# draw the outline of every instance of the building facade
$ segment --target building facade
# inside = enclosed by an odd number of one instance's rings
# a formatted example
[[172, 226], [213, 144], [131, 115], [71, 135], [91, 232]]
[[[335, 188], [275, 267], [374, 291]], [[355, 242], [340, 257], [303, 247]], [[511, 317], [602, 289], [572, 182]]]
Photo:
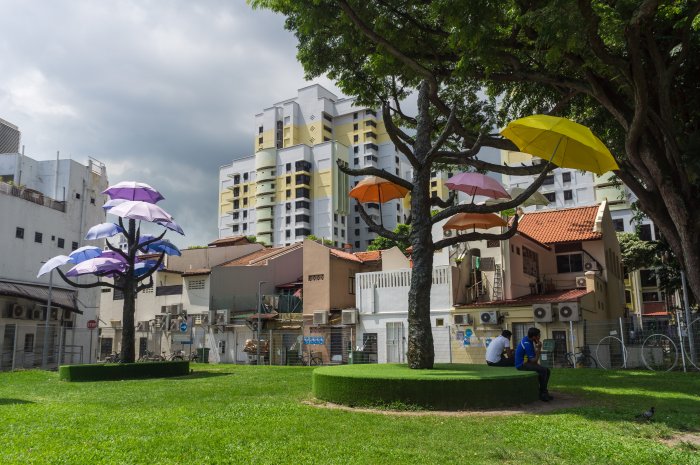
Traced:
[[[96, 349], [97, 331], [87, 331], [87, 321], [96, 319], [100, 293], [98, 289], [75, 289], [65, 284], [52, 272], [37, 279], [37, 273], [43, 262], [56, 255], [65, 255], [85, 244], [83, 239], [90, 226], [105, 221], [105, 213], [101, 207], [106, 199], [101, 193], [108, 185], [106, 167], [92, 158], [85, 166], [72, 160], [55, 160], [39, 161], [17, 153], [0, 155], [0, 210], [4, 219], [0, 223], [0, 294], [0, 337], [2, 341], [1, 369], [43, 366], [44, 340], [49, 354], [48, 366], [56, 366], [61, 351], [64, 363], [94, 362], [96, 353], [90, 353], [90, 346]], [[52, 301], [47, 325], [47, 310], [49, 295]], [[78, 278], [78, 282], [88, 282], [90, 278]]]
[[[337, 162], [342, 161], [354, 168], [372, 166], [409, 179], [411, 174], [410, 167], [391, 142], [385, 128], [381, 113], [369, 108], [356, 106], [353, 99], [339, 98], [318, 84], [299, 89], [297, 97], [276, 103], [255, 116], [253, 155], [237, 159], [219, 169], [219, 236], [224, 237], [232, 234], [253, 235], [266, 244], [276, 246], [292, 244], [311, 234], [330, 241], [335, 246], [350, 244], [355, 250], [364, 250], [376, 236], [364, 225], [354, 205], [349, 201], [347, 193], [359, 180], [345, 175], [337, 169]], [[389, 230], [405, 220], [406, 212], [403, 201], [393, 200], [382, 205], [366, 204], [367, 211], [378, 222], [382, 222]]]
[[0, 118], [0, 154], [9, 153], [20, 153], [20, 146], [21, 134], [18, 127]]

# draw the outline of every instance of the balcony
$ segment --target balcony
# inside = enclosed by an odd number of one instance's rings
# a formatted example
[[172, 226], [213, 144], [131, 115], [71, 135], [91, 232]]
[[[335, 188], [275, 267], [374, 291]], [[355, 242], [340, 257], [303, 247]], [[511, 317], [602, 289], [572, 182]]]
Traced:
[[275, 184], [270, 182], [261, 182], [257, 184], [256, 192], [256, 196], [270, 195], [274, 195], [276, 191]]
[[256, 202], [255, 207], [259, 210], [263, 208], [267, 208], [275, 206], [276, 204], [275, 196], [273, 195], [268, 195], [264, 196], [260, 196], [256, 198]]
[[[383, 272], [358, 273], [355, 277], [356, 293], [356, 305], [360, 312], [364, 314], [393, 313], [403, 313], [408, 311], [408, 294], [410, 286], [412, 270], [408, 269]], [[431, 295], [431, 310], [449, 311], [453, 302], [453, 293], [452, 266], [438, 266], [433, 268]]]
[[271, 221], [274, 219], [274, 215], [272, 209], [273, 208], [261, 208], [257, 210], [257, 214], [256, 219], [258, 221]]
[[276, 150], [272, 149], [266, 149], [260, 151], [256, 153], [255, 158], [255, 168], [257, 172], [270, 168], [275, 169], [277, 160], [277, 155]]
[[65, 202], [57, 201], [35, 190], [16, 186], [4, 182], [0, 182], [0, 193], [20, 198], [24, 200], [62, 212], [66, 212], [66, 206]]
[[301, 174], [297, 174], [295, 177], [295, 183], [298, 187], [299, 186], [303, 185], [310, 186], [311, 182], [311, 176], [309, 175]]
[[295, 162], [295, 172], [311, 172], [312, 168], [312, 163], [304, 160], [300, 160]]
[[256, 233], [257, 235], [266, 234], [272, 234], [274, 228], [273, 223], [272, 221], [266, 221], [262, 222], [257, 222], [256, 225]]

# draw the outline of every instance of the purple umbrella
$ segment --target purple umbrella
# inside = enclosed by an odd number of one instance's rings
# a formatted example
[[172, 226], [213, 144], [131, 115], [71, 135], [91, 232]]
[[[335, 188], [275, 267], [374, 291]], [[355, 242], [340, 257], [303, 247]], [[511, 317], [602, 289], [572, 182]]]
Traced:
[[111, 237], [119, 233], [123, 233], [125, 231], [118, 225], [113, 223], [105, 222], [94, 226], [90, 228], [86, 235], [85, 240], [93, 240], [102, 238]]
[[142, 201], [152, 203], [156, 203], [164, 198], [160, 193], [148, 184], [131, 181], [124, 181], [109, 187], [101, 193], [108, 195], [112, 199], [123, 199], [131, 201]]
[[52, 258], [42, 265], [37, 276], [37, 278], [49, 272], [58, 267], [66, 264], [71, 262], [71, 257], [64, 255], [59, 255]]
[[69, 254], [70, 260], [71, 263], [78, 264], [87, 260], [95, 258], [101, 256], [101, 250], [99, 247], [91, 246], [86, 246], [78, 248]]
[[166, 228], [176, 232], [184, 236], [185, 235], [183, 229], [177, 223], [173, 222], [159, 222], [157, 223]]
[[106, 211], [118, 205], [127, 201], [128, 200], [122, 199], [112, 199], [105, 202], [105, 204], [101, 207]]
[[110, 250], [106, 251], [103, 251], [101, 255], [100, 254], [100, 258], [108, 258], [118, 260], [123, 262], [126, 263], [126, 259], [121, 255], [117, 252]]
[[173, 219], [171, 215], [155, 204], [141, 201], [128, 201], [109, 209], [109, 213], [123, 218], [155, 222], [172, 221]]
[[445, 184], [449, 189], [462, 191], [474, 197], [477, 195], [487, 196], [495, 199], [500, 198], [511, 198], [509, 194], [499, 182], [492, 178], [483, 174], [474, 172], [457, 173], [447, 180]]
[[115, 259], [102, 257], [97, 257], [82, 262], [76, 265], [67, 272], [65, 276], [75, 276], [87, 274], [101, 274], [116, 271], [122, 271], [125, 267], [124, 262]]

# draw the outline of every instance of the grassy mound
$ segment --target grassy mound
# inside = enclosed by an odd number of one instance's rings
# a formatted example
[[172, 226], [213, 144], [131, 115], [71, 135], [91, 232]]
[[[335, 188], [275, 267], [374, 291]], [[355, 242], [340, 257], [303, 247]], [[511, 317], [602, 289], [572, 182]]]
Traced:
[[189, 361], [169, 361], [167, 362], [133, 363], [113, 364], [98, 364], [68, 365], [60, 366], [59, 371], [59, 379], [67, 381], [94, 381], [140, 379], [170, 377], [187, 375], [189, 372]]
[[433, 370], [411, 370], [406, 365], [392, 364], [370, 364], [366, 365], [345, 365], [319, 368], [313, 371], [313, 393], [318, 399], [351, 406], [413, 406], [433, 410], [457, 410], [513, 406], [537, 400], [538, 396], [537, 375], [533, 372], [522, 372], [512, 368], [501, 368], [482, 365], [450, 364], [436, 364]]

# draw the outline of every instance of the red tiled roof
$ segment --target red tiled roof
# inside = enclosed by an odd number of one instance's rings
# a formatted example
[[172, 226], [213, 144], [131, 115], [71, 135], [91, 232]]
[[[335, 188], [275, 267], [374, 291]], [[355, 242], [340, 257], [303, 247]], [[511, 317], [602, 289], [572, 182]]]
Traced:
[[241, 266], [264, 265], [266, 260], [273, 258], [278, 255], [294, 249], [302, 247], [302, 243], [300, 242], [288, 246], [272, 248], [267, 248], [260, 250], [223, 264], [222, 266]]
[[331, 247], [330, 252], [330, 254], [339, 258], [340, 258], [351, 261], [362, 263], [362, 261], [359, 257], [354, 254], [343, 251], [336, 249], [332, 249]]
[[207, 275], [211, 273], [211, 270], [207, 268], [202, 268], [198, 269], [192, 269], [182, 272], [182, 276], [184, 277], [188, 276]]
[[599, 206], [594, 206], [557, 210], [546, 210], [527, 213], [519, 220], [518, 231], [541, 243], [548, 244], [578, 241], [596, 240], [602, 238], [602, 233], [594, 231], [595, 222]]
[[381, 260], [382, 256], [382, 251], [380, 250], [376, 250], [378, 251], [372, 251], [356, 252], [355, 255], [363, 262], [372, 261], [376, 261]]
[[213, 241], [208, 244], [209, 247], [217, 247], [234, 245], [238, 245], [242, 243], [247, 244], [251, 243], [246, 236], [228, 236], [230, 237], [225, 237]]
[[464, 308], [517, 306], [525, 306], [537, 303], [550, 303], [569, 302], [576, 301], [588, 293], [586, 289], [572, 289], [570, 290], [563, 290], [545, 294], [535, 294], [523, 296], [515, 299], [498, 301], [482, 302], [477, 302], [467, 305], [460, 306]]

